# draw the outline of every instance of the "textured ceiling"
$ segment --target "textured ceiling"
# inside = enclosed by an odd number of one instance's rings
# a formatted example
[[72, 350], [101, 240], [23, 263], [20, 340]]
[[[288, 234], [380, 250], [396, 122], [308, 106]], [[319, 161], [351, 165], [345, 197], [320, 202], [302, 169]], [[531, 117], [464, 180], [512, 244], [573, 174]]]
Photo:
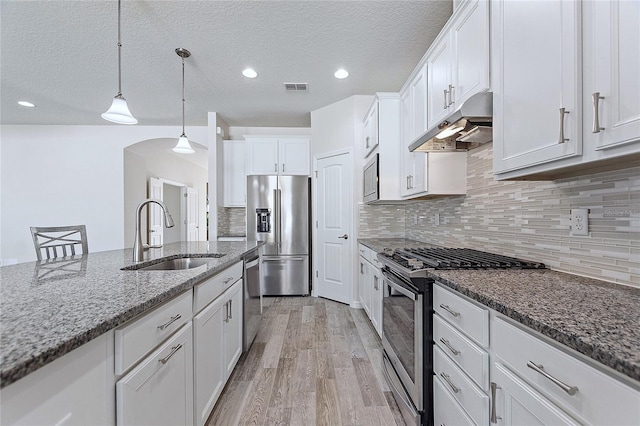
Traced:
[[[192, 55], [186, 62], [186, 125], [207, 125], [207, 112], [216, 111], [230, 126], [259, 126], [310, 127], [310, 112], [352, 95], [365, 95], [380, 91], [398, 91], [451, 14], [452, 6], [449, 0], [407, 1], [146, 1], [122, 0], [122, 92], [140, 125], [181, 125], [181, 61], [174, 51], [178, 46], [190, 50]], [[48, 1], [0, 0], [1, 124], [109, 124], [99, 117], [109, 106], [117, 90], [117, 2], [113, 0], [86, 1], [52, 0]], [[285, 93], [282, 82], [309, 82], [308, 93]], [[241, 71], [249, 65], [260, 74], [252, 81], [242, 76]], [[351, 73], [346, 80], [336, 80], [332, 73], [342, 66]], [[38, 105], [32, 109], [18, 106], [17, 100], [27, 100]]]

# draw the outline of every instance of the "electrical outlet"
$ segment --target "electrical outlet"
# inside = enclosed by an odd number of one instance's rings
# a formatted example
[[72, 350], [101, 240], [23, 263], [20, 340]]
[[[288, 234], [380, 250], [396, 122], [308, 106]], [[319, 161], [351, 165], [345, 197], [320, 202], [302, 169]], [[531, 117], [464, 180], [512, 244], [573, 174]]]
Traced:
[[578, 236], [589, 236], [588, 221], [588, 217], [589, 209], [571, 209], [571, 235]]
[[439, 213], [435, 213], [434, 218], [434, 222], [435, 226], [439, 226], [440, 224], [440, 215]]

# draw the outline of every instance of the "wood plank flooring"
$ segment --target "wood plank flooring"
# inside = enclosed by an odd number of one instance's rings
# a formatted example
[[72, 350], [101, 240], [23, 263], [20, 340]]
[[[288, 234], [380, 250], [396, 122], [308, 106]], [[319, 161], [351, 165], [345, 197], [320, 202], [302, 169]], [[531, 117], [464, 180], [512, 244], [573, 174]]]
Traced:
[[354, 425], [405, 425], [392, 395], [384, 380], [381, 370], [381, 341], [362, 309], [353, 309], [346, 305], [321, 298], [304, 297], [265, 298], [265, 303], [269, 304], [252, 347], [239, 361], [207, 422], [207, 426], [248, 425], [290, 425], [295, 426]]

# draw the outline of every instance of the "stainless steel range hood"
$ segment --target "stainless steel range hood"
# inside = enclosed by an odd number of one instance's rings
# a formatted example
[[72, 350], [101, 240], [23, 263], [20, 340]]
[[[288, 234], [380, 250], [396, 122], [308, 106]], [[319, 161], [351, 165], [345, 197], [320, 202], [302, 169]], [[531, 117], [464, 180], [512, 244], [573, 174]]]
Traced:
[[462, 104], [457, 110], [438, 125], [426, 131], [409, 145], [409, 151], [426, 152], [459, 151], [465, 151], [476, 147], [482, 144], [492, 141], [493, 94], [489, 92], [482, 92], [474, 95]]

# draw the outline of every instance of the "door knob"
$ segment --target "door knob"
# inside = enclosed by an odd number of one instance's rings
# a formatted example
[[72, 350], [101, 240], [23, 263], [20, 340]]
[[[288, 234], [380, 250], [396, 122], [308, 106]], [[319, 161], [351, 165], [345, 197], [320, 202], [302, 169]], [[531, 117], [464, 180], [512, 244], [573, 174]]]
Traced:
[[339, 237], [337, 238], [344, 239], [346, 239], [344, 240], [348, 239], [348, 235], [347, 234], [343, 234], [345, 235]]

